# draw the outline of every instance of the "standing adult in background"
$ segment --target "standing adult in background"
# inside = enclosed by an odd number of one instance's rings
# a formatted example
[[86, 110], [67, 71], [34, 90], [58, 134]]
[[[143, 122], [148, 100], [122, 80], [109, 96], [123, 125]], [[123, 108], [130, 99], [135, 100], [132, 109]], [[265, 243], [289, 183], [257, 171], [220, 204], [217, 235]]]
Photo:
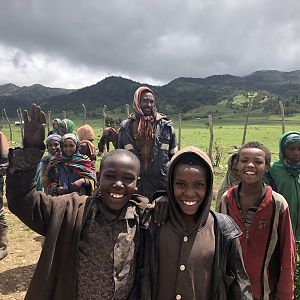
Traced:
[[118, 148], [122, 148], [130, 151], [137, 155], [141, 163], [140, 180], [138, 184], [138, 193], [148, 197], [151, 201], [154, 193], [159, 190], [166, 189], [166, 183], [167, 165], [171, 158], [177, 150], [175, 131], [170, 120], [164, 115], [157, 112], [155, 97], [153, 91], [149, 88], [144, 86], [139, 88], [135, 91], [133, 102], [134, 113], [126, 120], [121, 123], [121, 127], [118, 138]]
[[8, 241], [8, 227], [5, 218], [3, 204], [4, 177], [2, 177], [6, 174], [6, 170], [8, 166], [8, 155], [9, 145], [6, 137], [0, 130], [0, 260], [1, 260], [8, 255], [8, 249], [7, 251]]

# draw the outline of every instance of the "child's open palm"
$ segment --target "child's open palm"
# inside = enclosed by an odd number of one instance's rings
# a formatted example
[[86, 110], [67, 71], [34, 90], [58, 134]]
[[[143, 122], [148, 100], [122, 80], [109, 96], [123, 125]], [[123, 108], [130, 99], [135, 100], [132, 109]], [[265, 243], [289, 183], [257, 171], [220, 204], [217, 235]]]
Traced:
[[45, 137], [45, 133], [46, 119], [45, 114], [42, 110], [41, 112], [41, 107], [36, 105], [37, 104], [32, 104], [31, 113], [30, 117], [28, 114], [28, 111], [26, 110], [23, 111], [24, 127], [24, 138], [27, 143], [28, 146], [31, 147], [36, 148], [40, 148], [44, 141]]

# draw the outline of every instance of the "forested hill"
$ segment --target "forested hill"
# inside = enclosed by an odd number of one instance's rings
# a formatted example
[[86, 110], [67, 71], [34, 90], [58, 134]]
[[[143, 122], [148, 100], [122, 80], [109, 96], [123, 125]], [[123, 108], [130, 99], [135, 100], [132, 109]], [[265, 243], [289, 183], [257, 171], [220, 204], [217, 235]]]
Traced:
[[[186, 112], [192, 109], [206, 105], [210, 105], [225, 101], [230, 105], [238, 95], [247, 95], [247, 92], [254, 91], [258, 93], [256, 105], [271, 113], [276, 113], [277, 108], [273, 104], [274, 101], [282, 100], [291, 111], [296, 112], [300, 110], [300, 70], [289, 72], [282, 72], [274, 70], [267, 70], [265, 71], [258, 71], [250, 75], [243, 77], [228, 75], [215, 75], [205, 78], [178, 78], [163, 86], [153, 86], [149, 85], [155, 92], [159, 103], [159, 109], [169, 114], [179, 112]], [[146, 83], [141, 83], [120, 77], [111, 76], [93, 85], [76, 90], [58, 89], [45, 87], [37, 84], [29, 87], [19, 87], [13, 84], [8, 84], [0, 86], [0, 107], [5, 108], [10, 114], [15, 112], [17, 107], [25, 108], [33, 101], [42, 105], [44, 109], [50, 109], [54, 112], [65, 110], [77, 111], [82, 111], [82, 103], [84, 103], [89, 113], [99, 113], [105, 103], [109, 109], [115, 109], [124, 106], [127, 102], [131, 105], [134, 92], [140, 85], [147, 85]]]

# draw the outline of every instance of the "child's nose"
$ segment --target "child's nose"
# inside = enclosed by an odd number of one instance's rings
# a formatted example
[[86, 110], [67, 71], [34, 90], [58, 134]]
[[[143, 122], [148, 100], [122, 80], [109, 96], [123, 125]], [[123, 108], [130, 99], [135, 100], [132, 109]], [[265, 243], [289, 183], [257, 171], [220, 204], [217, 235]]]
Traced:
[[194, 189], [192, 188], [187, 188], [185, 192], [185, 195], [187, 199], [193, 198], [194, 196]]
[[118, 187], [123, 188], [124, 186], [122, 182], [123, 181], [118, 180], [120, 181], [116, 181], [114, 185], [116, 187]]
[[250, 167], [254, 167], [254, 163], [253, 162], [249, 162], [247, 166]]

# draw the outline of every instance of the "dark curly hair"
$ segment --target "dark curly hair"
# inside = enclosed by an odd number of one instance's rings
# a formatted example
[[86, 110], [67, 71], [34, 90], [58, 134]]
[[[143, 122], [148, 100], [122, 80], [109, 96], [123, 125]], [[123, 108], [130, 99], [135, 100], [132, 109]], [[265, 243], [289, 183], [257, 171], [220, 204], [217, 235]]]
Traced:
[[265, 154], [265, 162], [268, 167], [270, 167], [271, 161], [271, 153], [269, 149], [263, 144], [258, 141], [252, 141], [242, 145], [238, 150], [237, 156], [237, 160], [239, 160], [240, 156], [242, 150], [248, 148], [254, 148], [262, 150]]
[[115, 150], [108, 152], [104, 155], [101, 161], [100, 166], [100, 174], [101, 172], [101, 171], [104, 167], [107, 159], [111, 157], [118, 156], [125, 156], [129, 157], [137, 164], [138, 168], [138, 175], [140, 171], [140, 162], [137, 156], [133, 153], [127, 150], [123, 149], [115, 149]]

